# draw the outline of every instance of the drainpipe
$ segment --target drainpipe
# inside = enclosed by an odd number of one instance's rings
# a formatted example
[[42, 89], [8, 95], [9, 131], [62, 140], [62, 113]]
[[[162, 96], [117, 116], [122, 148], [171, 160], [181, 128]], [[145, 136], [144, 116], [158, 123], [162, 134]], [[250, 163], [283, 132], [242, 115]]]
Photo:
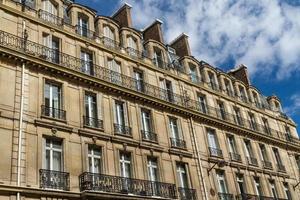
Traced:
[[[21, 162], [22, 146], [23, 124], [23, 109], [24, 95], [24, 78], [25, 64], [23, 61], [22, 65], [21, 78], [21, 92], [20, 103], [20, 107], [19, 126], [19, 132], [18, 149], [18, 153], [17, 170], [17, 186], [20, 187], [21, 185]], [[22, 28], [23, 32], [24, 47], [24, 51], [26, 47], [25, 45], [26, 45], [25, 39], [26, 41], [25, 30], [26, 25], [24, 20], [23, 22]], [[20, 192], [17, 192], [17, 200], [20, 200]]]
[[197, 161], [200, 168], [200, 170], [197, 170], [198, 176], [200, 180], [202, 183], [205, 196], [205, 200], [209, 200], [207, 193], [205, 182], [203, 174], [203, 169], [201, 160], [201, 156], [199, 150], [198, 144], [196, 139], [195, 130], [194, 132], [195, 128], [194, 130], [193, 120], [191, 116], [189, 119], [191, 126], [192, 137], [194, 141], [195, 145], [195, 149], [197, 154]]

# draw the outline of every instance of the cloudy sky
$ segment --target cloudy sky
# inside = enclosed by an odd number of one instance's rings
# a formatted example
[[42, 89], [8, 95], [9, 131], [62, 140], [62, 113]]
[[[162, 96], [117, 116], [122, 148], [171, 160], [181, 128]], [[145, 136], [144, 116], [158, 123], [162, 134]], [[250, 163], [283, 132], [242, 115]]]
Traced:
[[275, 94], [281, 99], [284, 109], [294, 120], [298, 124], [300, 124], [300, 6], [300, 0], [294, 0], [193, 0], [170, 0], [166, 1], [158, 0], [92, 0], [90, 1], [82, 0], [75, 1], [89, 6], [97, 10], [98, 14], [111, 16], [125, 1], [132, 5], [132, 15], [134, 27], [140, 29], [144, 28], [158, 18], [163, 21], [164, 40], [167, 44], [183, 32], [189, 35], [189, 40], [193, 55], [199, 60], [203, 60], [226, 71], [242, 63], [246, 65], [250, 73], [252, 84], [259, 88], [265, 96]]

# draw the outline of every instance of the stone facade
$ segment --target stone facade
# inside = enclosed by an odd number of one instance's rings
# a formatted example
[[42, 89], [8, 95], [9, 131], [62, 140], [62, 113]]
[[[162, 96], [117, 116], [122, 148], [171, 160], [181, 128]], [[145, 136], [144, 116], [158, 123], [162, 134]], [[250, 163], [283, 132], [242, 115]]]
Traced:
[[[53, 0], [49, 1], [33, 0], [22, 3], [17, 0], [0, 0], [0, 7], [0, 156], [0, 200], [17, 199], [18, 194], [24, 200], [48, 199], [199, 199], [223, 200], [232, 199], [300, 199], [300, 188], [297, 184], [300, 179], [300, 144], [295, 123], [282, 112], [279, 98], [275, 96], [265, 97], [250, 83], [246, 69], [239, 68], [227, 73], [191, 56], [187, 36], [183, 34], [170, 45], [164, 45], [159, 20], [143, 32], [131, 27], [130, 5], [125, 4], [113, 17], [97, 16], [95, 11], [71, 1]], [[149, 39], [143, 41], [143, 35]]]

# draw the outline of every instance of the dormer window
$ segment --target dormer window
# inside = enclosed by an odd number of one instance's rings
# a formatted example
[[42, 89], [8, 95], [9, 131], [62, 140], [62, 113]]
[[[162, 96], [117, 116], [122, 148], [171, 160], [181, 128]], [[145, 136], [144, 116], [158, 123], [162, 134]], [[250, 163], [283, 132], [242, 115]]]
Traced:
[[218, 88], [215, 78], [214, 74], [210, 72], [208, 72], [209, 84], [208, 82], [209, 87], [210, 87], [214, 90], [218, 90]]
[[190, 78], [190, 80], [194, 83], [198, 83], [199, 81], [199, 79], [197, 75], [197, 70], [195, 65], [191, 64], [189, 64], [189, 70], [190, 74], [189, 72]]
[[226, 79], [224, 80], [225, 88], [227, 95], [232, 96], [233, 98], [234, 95], [233, 90], [232, 92], [230, 81]]
[[112, 47], [114, 48], [116, 44], [115, 41], [115, 36], [114, 31], [111, 27], [106, 25], [105, 27], [104, 25], [104, 30], [103, 35], [104, 33], [104, 37], [103, 41], [105, 46]]
[[89, 32], [88, 17], [87, 17], [83, 15], [79, 15], [78, 19], [77, 30], [77, 31], [80, 35], [85, 37], [89, 37]]
[[275, 107], [275, 111], [281, 111], [280, 104], [278, 102], [274, 102]]
[[163, 60], [162, 51], [159, 49], [154, 49], [154, 53], [153, 62], [156, 66], [160, 68], [164, 68], [164, 64]]
[[254, 103], [257, 108], [258, 108], [262, 107], [260, 105], [259, 99], [257, 93], [253, 92], [253, 97]]
[[137, 48], [137, 44], [136, 40], [132, 37], [131, 36], [127, 38], [127, 50], [129, 55], [134, 56], [138, 56]]
[[245, 87], [239, 86], [240, 95], [241, 99], [243, 102], [247, 102], [246, 92], [244, 88]]
[[39, 14], [40, 18], [46, 21], [56, 25], [62, 25], [62, 21], [57, 18], [58, 13], [58, 9], [56, 4], [50, 0], [42, 0], [42, 10], [39, 11]]
[[[43, 10], [51, 14], [56, 16], [57, 14], [57, 5], [55, 5], [53, 1], [49, 0], [42, 0], [42, 6]], [[48, 17], [51, 17], [49, 14]]]

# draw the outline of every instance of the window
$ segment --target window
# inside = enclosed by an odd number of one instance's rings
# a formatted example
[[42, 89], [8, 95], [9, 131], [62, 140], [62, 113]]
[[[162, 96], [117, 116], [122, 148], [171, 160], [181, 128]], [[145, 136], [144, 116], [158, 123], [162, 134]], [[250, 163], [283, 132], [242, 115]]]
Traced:
[[148, 157], [147, 161], [148, 175], [150, 181], [157, 182], [159, 180], [158, 177], [158, 169], [157, 158], [152, 157]]
[[90, 173], [101, 173], [102, 171], [101, 166], [102, 168], [102, 164], [101, 157], [102, 153], [101, 148], [94, 145], [88, 145], [88, 169]]
[[47, 12], [48, 13], [43, 12], [39, 13], [41, 14], [40, 16], [42, 19], [55, 24], [57, 23], [57, 19], [56, 16], [58, 15], [57, 6], [58, 5], [56, 5], [50, 0], [42, 0], [42, 6], [43, 10]]
[[210, 72], [208, 72], [209, 83], [208, 83], [210, 87], [214, 90], [218, 90], [218, 88], [215, 78], [214, 74]]
[[261, 196], [263, 196], [262, 189], [260, 181], [260, 178], [258, 177], [254, 177], [254, 182], [256, 195]]
[[90, 75], [94, 75], [93, 67], [93, 63], [92, 54], [85, 51], [81, 51], [81, 70], [82, 72]]
[[62, 102], [61, 97], [62, 96], [61, 91], [61, 86], [57, 84], [50, 82], [46, 81], [45, 85], [44, 98], [44, 102], [45, 106], [43, 111], [44, 111], [43, 115], [55, 118], [64, 119], [65, 116], [63, 114], [60, 110], [62, 105], [61, 106]]
[[233, 91], [232, 92], [230, 81], [226, 79], [224, 79], [225, 88], [227, 95], [232, 96], [234, 96]]
[[277, 148], [273, 148], [273, 150], [276, 161], [278, 169], [278, 170], [283, 171], [285, 171], [285, 168], [283, 164], [282, 165], [282, 161], [280, 155], [280, 154]]
[[284, 184], [283, 182], [285, 195], [287, 199], [288, 200], [292, 200], [291, 192], [290, 192], [288, 183], [285, 182]]
[[243, 121], [241, 116], [240, 109], [236, 107], [234, 107], [234, 115], [235, 113], [234, 117], [236, 124], [241, 125], [239, 126], [243, 126]]
[[263, 124], [264, 132], [268, 134], [271, 134], [268, 121], [266, 118], [262, 118]]
[[88, 37], [89, 33], [89, 31], [88, 18], [84, 16], [79, 16], [78, 19], [78, 24], [77, 27], [78, 25], [77, 29], [78, 27], [77, 31], [79, 32], [79, 34], [85, 37]]
[[170, 102], [173, 102], [174, 100], [173, 90], [171, 81], [169, 81], [165, 79], [160, 79], [160, 88], [162, 89], [161, 93], [161, 97], [166, 100]]
[[253, 130], [256, 130], [257, 129], [256, 122], [254, 116], [254, 114], [249, 112], [248, 115], [250, 120], [249, 121], [250, 128]]
[[222, 152], [219, 148], [219, 146], [218, 142], [217, 137], [214, 130], [210, 129], [207, 130], [208, 137], [208, 141], [210, 154], [211, 156], [215, 156], [222, 157]]
[[63, 171], [63, 155], [62, 142], [59, 140], [55, 139], [45, 138], [45, 158], [44, 156], [45, 161], [45, 165], [44, 165], [47, 170], [59, 171]]
[[285, 126], [285, 131], [286, 139], [290, 141], [292, 140], [292, 137], [290, 129], [288, 126]]
[[143, 138], [147, 140], [156, 140], [156, 138], [153, 138], [152, 127], [151, 114], [150, 110], [142, 109], [141, 112], [142, 124]]
[[143, 73], [141, 71], [135, 70], [134, 71], [134, 76], [136, 88], [137, 91], [143, 92], [144, 90], [144, 86]]
[[253, 98], [255, 106], [258, 108], [262, 107], [260, 105], [260, 104], [258, 96], [256, 92], [251, 93], [253, 94]]
[[267, 151], [264, 144], [259, 144], [260, 150], [262, 161], [268, 161], [269, 159], [268, 158]]
[[190, 74], [190, 78], [192, 82], [197, 83], [199, 82], [197, 74], [197, 70], [195, 65], [190, 64], [189, 67]]
[[120, 130], [119, 130], [122, 134], [123, 130], [122, 132], [123, 129], [122, 129], [125, 125], [125, 118], [124, 107], [124, 103], [122, 102], [116, 101], [115, 104], [115, 121], [118, 126]]
[[179, 128], [178, 129], [177, 119], [175, 118], [169, 117], [169, 123], [171, 135], [172, 138], [176, 139], [180, 139]]
[[114, 28], [113, 30], [110, 26], [106, 25], [105, 25], [103, 29], [104, 29], [104, 37], [103, 39], [104, 45], [110, 47], [115, 48], [116, 44], [115, 39]]
[[176, 165], [177, 177], [180, 189], [181, 188], [189, 188], [188, 181], [187, 173], [185, 164], [183, 163], [177, 163]]
[[244, 144], [246, 156], [248, 160], [248, 163], [253, 165], [257, 165], [257, 161], [255, 157], [254, 159], [254, 157], [251, 144], [249, 140], [244, 140]]
[[229, 146], [229, 151], [232, 153], [236, 153], [237, 152], [236, 148], [235, 139], [234, 141], [234, 136], [233, 135], [229, 135], [228, 137], [227, 135], [227, 138]]
[[204, 113], [207, 113], [206, 99], [204, 95], [198, 95], [198, 99], [200, 111]]
[[243, 197], [243, 193], [244, 194], [248, 193], [246, 192], [246, 188], [243, 175], [242, 174], [238, 174], [237, 177], [237, 181], [239, 192]]
[[130, 153], [124, 152], [120, 152], [120, 174], [122, 177], [129, 178], [131, 177], [131, 157]]
[[244, 102], [248, 102], [246, 94], [246, 92], [243, 86], [239, 86], [240, 96], [242, 101]]
[[269, 180], [270, 187], [271, 189], [272, 195], [276, 200], [278, 198], [278, 194], [276, 188], [274, 180]]
[[162, 51], [158, 49], [154, 49], [154, 56], [153, 61], [156, 66], [160, 68], [165, 68], [164, 65], [162, 53]]
[[295, 157], [296, 163], [299, 171], [300, 173], [300, 155], [296, 155]]
[[[216, 176], [217, 174], [217, 181], [218, 185], [219, 193], [224, 194], [228, 194], [227, 184], [226, 183], [224, 173], [223, 171], [217, 171]], [[221, 196], [221, 200], [225, 200], [227, 199], [225, 195], [221, 195], [220, 198]]]
[[114, 83], [120, 84], [122, 83], [121, 74], [121, 67], [119, 63], [114, 59], [108, 59], [108, 68], [112, 71], [110, 72], [111, 76], [111, 81]]
[[55, 63], [59, 63], [59, 48], [60, 42], [59, 38], [58, 38], [46, 33], [43, 33], [43, 45], [49, 48], [43, 48], [43, 56], [48, 60]]
[[226, 120], [226, 114], [224, 104], [223, 102], [218, 101], [217, 104], [219, 108], [219, 110], [218, 114], [221, 119]]
[[134, 56], [138, 56], [137, 49], [138, 49], [137, 44], [137, 43], [133, 37], [129, 37], [128, 36], [127, 41], [128, 48], [127, 48], [129, 55]]
[[98, 120], [96, 119], [98, 118], [97, 114], [97, 110], [96, 95], [91, 93], [86, 93], [85, 96], [85, 125], [95, 127], [97, 127], [98, 124], [97, 123]]

